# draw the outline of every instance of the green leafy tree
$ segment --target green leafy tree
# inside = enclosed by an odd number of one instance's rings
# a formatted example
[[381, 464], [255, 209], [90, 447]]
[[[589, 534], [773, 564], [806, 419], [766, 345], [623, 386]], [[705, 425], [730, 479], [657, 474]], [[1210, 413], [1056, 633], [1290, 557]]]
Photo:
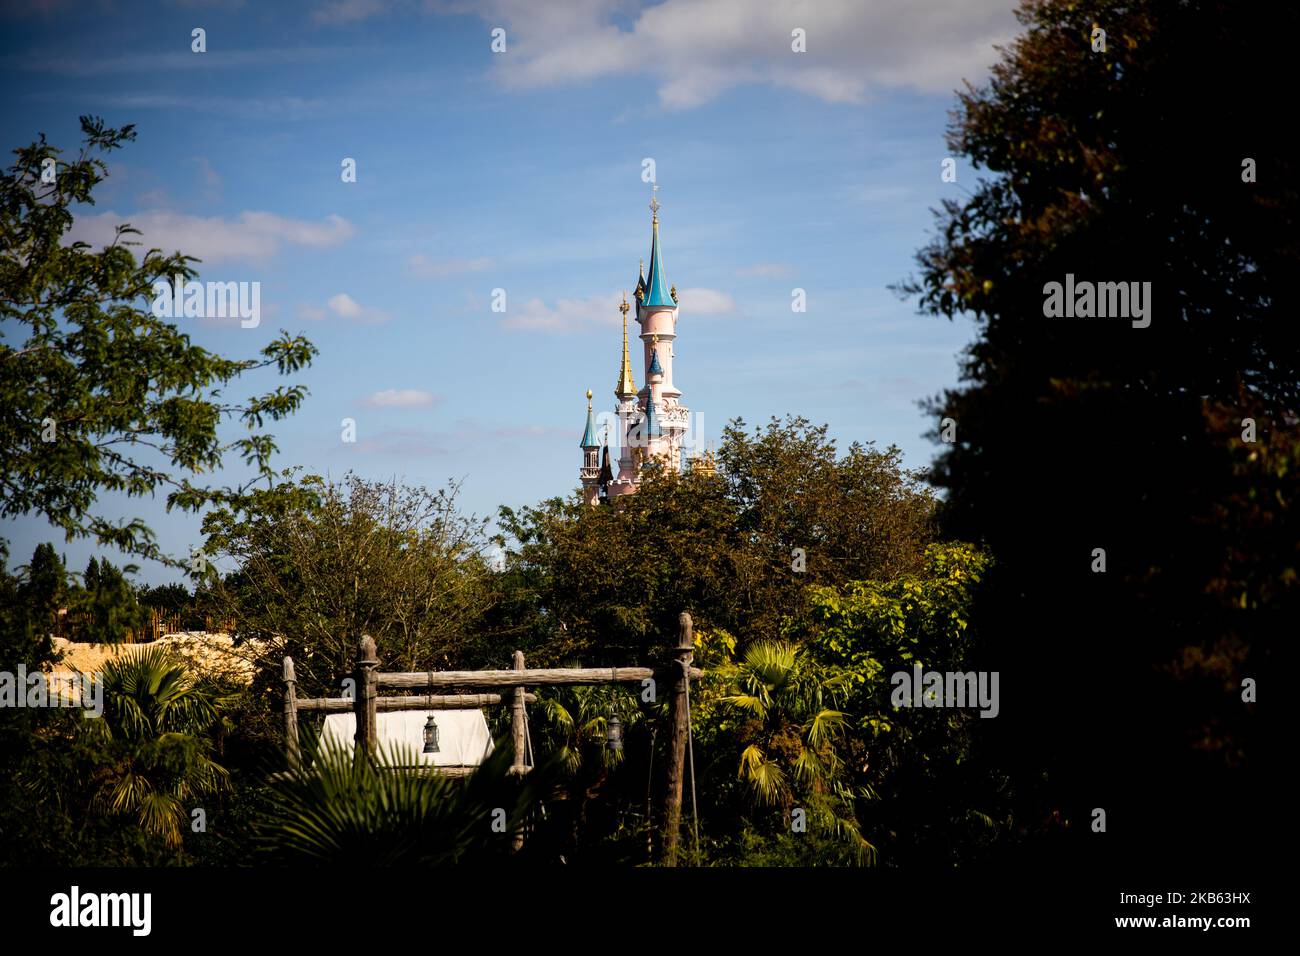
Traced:
[[447, 669], [468, 653], [466, 639], [491, 599], [483, 520], [459, 513], [456, 485], [435, 491], [389, 482], [372, 482], [351, 474], [336, 483], [313, 475], [295, 479], [292, 469], [273, 487], [252, 492], [244, 509], [219, 508], [204, 518], [209, 552], [235, 568], [224, 578], [211, 577], [204, 592], [218, 618], [233, 623], [238, 639], [256, 638], [265, 641], [263, 680], [278, 681], [281, 658], [292, 654], [304, 692], [336, 694], [339, 680], [351, 672], [362, 635], [372, 635], [386, 670]]
[[[283, 333], [252, 359], [228, 359], [197, 346], [172, 322], [155, 316], [150, 304], [155, 283], [194, 278], [193, 257], [151, 249], [137, 260], [129, 224], [119, 225], [113, 241], [97, 251], [84, 242], [67, 242], [77, 208], [94, 204], [94, 191], [108, 173], [103, 156], [136, 138], [134, 127], [108, 128], [98, 118], [82, 117], [84, 146], [71, 160], [43, 139], [15, 151], [16, 160], [0, 177], [0, 517], [40, 514], [72, 538], [85, 536], [135, 555], [177, 562], [161, 553], [151, 531], [139, 517], [115, 523], [95, 505], [104, 491], [140, 497], [166, 492], [167, 507], [195, 511], [211, 503], [234, 503], [248, 486], [221, 488], [200, 483], [198, 476], [216, 471], [229, 451], [252, 469], [250, 483], [269, 477], [274, 441], [262, 426], [296, 411], [306, 394], [303, 386], [282, 386], [239, 403], [225, 398], [227, 387], [263, 368], [290, 375], [308, 364], [316, 351], [307, 340]], [[218, 426], [231, 419], [246, 425], [243, 435], [225, 441]]]
[[855, 728], [850, 780], [866, 797], [857, 803], [864, 832], [891, 865], [945, 867], [977, 859], [990, 844], [1011, 834], [1007, 779], [981, 750], [979, 734], [991, 721], [978, 717], [972, 700], [966, 709], [893, 706], [893, 675], [920, 667], [925, 671], [970, 673], [981, 668], [980, 646], [971, 616], [990, 565], [989, 557], [966, 543], [930, 544], [921, 570], [887, 580], [855, 581], [841, 587], [811, 587], [806, 615], [789, 622], [788, 633], [797, 635], [818, 662], [846, 676], [845, 705]]
[[45, 543], [37, 546], [25, 571], [24, 579], [19, 588], [18, 596], [33, 625], [46, 635], [56, 633], [59, 626], [59, 611], [67, 595], [67, 572], [62, 557], [58, 555], [52, 544]]
[[[1087, 814], [1100, 805], [1145, 839], [1128, 844], [1140, 855], [1202, 853], [1186, 834], [1213, 829], [1217, 848], [1266, 839], [1251, 829], [1271, 816], [1254, 803], [1256, 792], [1281, 793], [1282, 787], [1244, 784], [1267, 764], [1269, 738], [1242, 692], [1243, 680], [1269, 670], [1287, 621], [1300, 617], [1295, 420], [1300, 409], [1300, 336], [1295, 335], [1298, 195], [1295, 152], [1271, 98], [1244, 92], [1283, 88], [1300, 13], [1288, 6], [1256, 18], [1218, 1], [1030, 0], [1018, 12], [1025, 31], [1004, 53], [987, 84], [963, 92], [949, 132], [949, 146], [987, 172], [964, 201], [945, 202], [936, 238], [918, 254], [919, 278], [903, 286], [928, 314], [973, 317], [979, 331], [962, 364], [963, 384], [930, 403], [935, 420], [954, 419], [957, 441], [945, 445], [933, 471], [946, 496], [944, 531], [990, 549], [997, 560], [978, 614], [1007, 686], [1044, 688], [1034, 702], [996, 720], [1002, 762], [1015, 767], [1024, 825], [1088, 839]], [[1128, 318], [1054, 318], [1044, 315], [1047, 283], [1150, 282], [1148, 325], [1136, 329]]]
[[918, 567], [929, 536], [934, 504], [918, 473], [904, 469], [896, 447], [882, 452], [857, 444], [841, 456], [824, 427], [792, 417], [749, 433], [741, 420], [729, 425], [718, 454], [723, 472], [714, 476], [650, 471], [637, 494], [611, 507], [590, 508], [575, 500], [556, 499], [519, 511], [500, 509], [501, 544], [506, 553], [497, 626], [552, 660], [580, 659], [588, 663], [621, 663], [661, 654], [675, 641], [679, 611], [691, 610], [699, 627], [720, 627], [751, 640], [780, 639], [782, 619], [800, 607], [807, 584], [832, 584], [870, 575], [889, 575]]
[[[57, 656], [51, 641], [48, 615], [59, 586], [59, 575], [63, 564], [43, 545], [38, 547], [25, 573], [12, 574], [7, 567], [8, 549], [0, 539], [0, 671], [16, 674], [20, 664], [31, 674], [55, 663]], [[38, 732], [47, 721], [50, 711], [45, 709], [5, 707], [0, 709], [0, 765], [9, 771], [0, 775], [0, 862], [21, 863], [41, 841], [55, 834], [55, 828], [43, 826], [49, 821], [44, 807], [31, 805], [19, 784], [16, 770], [30, 758]]]
[[725, 606], [719, 603], [734, 575], [734, 562], [744, 554], [734, 527], [734, 511], [719, 480], [703, 476], [659, 473], [648, 476], [639, 493], [620, 507], [591, 508], [576, 500], [554, 499], [518, 512], [502, 507], [499, 521], [504, 533], [497, 541], [506, 551], [506, 569], [500, 581], [503, 606], [530, 627], [517, 641], [531, 659], [549, 663], [577, 660], [589, 665], [630, 663], [661, 655], [670, 642], [675, 644], [678, 614], [688, 608], [702, 615], [726, 615]]
[[[84, 642], [119, 643], [129, 640], [141, 632], [147, 619], [147, 611], [140, 605], [135, 591], [127, 580], [123, 572], [105, 558], [90, 557], [83, 579], [83, 588], [73, 591], [70, 603], [70, 636], [75, 640]], [[126, 570], [133, 573], [135, 566], [128, 566]]]

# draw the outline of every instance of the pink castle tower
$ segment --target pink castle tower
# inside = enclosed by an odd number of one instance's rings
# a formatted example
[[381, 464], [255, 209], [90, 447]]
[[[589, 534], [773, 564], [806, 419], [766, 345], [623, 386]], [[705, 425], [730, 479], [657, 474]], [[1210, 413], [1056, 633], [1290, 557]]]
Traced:
[[676, 288], [667, 283], [660, 256], [657, 184], [652, 195], [652, 239], [649, 274], [640, 273], [636, 288], [636, 320], [640, 328], [646, 385], [638, 392], [632, 375], [628, 341], [628, 312], [630, 307], [625, 295], [620, 310], [623, 315], [623, 354], [615, 395], [621, 441], [617, 477], [613, 476], [608, 460], [609, 448], [605, 447], [603, 468], [595, 469], [596, 442], [592, 430], [589, 404], [588, 433], [583, 437], [584, 461], [582, 475], [585, 501], [592, 504], [637, 492], [643, 468], [654, 459], [673, 471], [682, 471], [682, 442], [689, 425], [689, 409], [680, 402], [681, 393], [673, 384], [673, 364], [678, 308]]

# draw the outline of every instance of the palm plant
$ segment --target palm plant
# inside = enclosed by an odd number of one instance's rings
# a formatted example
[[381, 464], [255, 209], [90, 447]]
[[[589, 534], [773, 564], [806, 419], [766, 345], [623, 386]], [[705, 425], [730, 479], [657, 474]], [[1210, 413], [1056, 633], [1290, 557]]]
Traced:
[[604, 769], [615, 766], [623, 760], [623, 752], [604, 747], [610, 715], [615, 713], [625, 729], [630, 729], [644, 720], [644, 713], [638, 705], [636, 696], [618, 687], [562, 686], [539, 698], [537, 710], [540, 734], [539, 749], [543, 752], [555, 755], [561, 768], [570, 776], [596, 760]]
[[[567, 853], [576, 853], [584, 841], [583, 834], [607, 825], [612, 833], [628, 835], [628, 808], [641, 803], [640, 789], [650, 782], [641, 775], [643, 761], [652, 761], [653, 737], [647, 726], [655, 710], [663, 710], [663, 702], [654, 707], [642, 708], [638, 694], [617, 686], [607, 687], [563, 686], [539, 695], [536, 746], [539, 754], [553, 759], [563, 779], [556, 795], [556, 818], [552, 823]], [[626, 747], [617, 749], [606, 746], [610, 720], [615, 714], [622, 725]], [[649, 793], [647, 789], [645, 810], [631, 813], [632, 826], [644, 830], [649, 824]], [[618, 772], [629, 756], [631, 747], [635, 776]], [[590, 819], [591, 808], [600, 807], [599, 819]]]
[[521, 782], [508, 773], [513, 758], [509, 746], [497, 746], [472, 775], [462, 780], [437, 776], [420, 767], [414, 753], [401, 747], [381, 748], [373, 760], [355, 760], [351, 750], [332, 741], [318, 748], [310, 761], [273, 781], [266, 810], [256, 827], [253, 843], [263, 857], [279, 864], [315, 865], [346, 863], [374, 866], [470, 864], [510, 853], [511, 835], [544, 792], [551, 769], [537, 766]]
[[228, 771], [211, 759], [212, 741], [208, 735], [221, 718], [215, 701], [163, 647], [149, 647], [140, 652], [115, 658], [105, 665], [103, 673], [105, 709], [102, 718], [91, 723], [92, 732], [101, 735], [113, 762], [99, 780], [91, 804], [96, 810], [134, 816], [144, 832], [162, 839], [169, 848], [179, 848], [183, 831], [196, 802], [228, 789]]
[[852, 808], [858, 795], [845, 781], [845, 766], [836, 746], [847, 727], [847, 715], [835, 705], [851, 679], [846, 673], [817, 666], [802, 648], [783, 642], [757, 642], [747, 649], [733, 676], [739, 692], [722, 698], [722, 703], [751, 718], [742, 732], [746, 744], [740, 756], [737, 778], [746, 784], [753, 802], [762, 807], [779, 807], [789, 812], [798, 800], [816, 825], [825, 827], [850, 844], [858, 863], [873, 863], [877, 855], [874, 847], [862, 836]]

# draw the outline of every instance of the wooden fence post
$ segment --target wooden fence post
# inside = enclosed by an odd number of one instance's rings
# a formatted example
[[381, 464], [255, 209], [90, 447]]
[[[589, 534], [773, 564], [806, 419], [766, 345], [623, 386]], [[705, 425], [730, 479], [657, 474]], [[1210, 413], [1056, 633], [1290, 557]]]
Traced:
[[670, 662], [671, 694], [669, 706], [668, 761], [664, 816], [664, 865], [675, 866], [679, 840], [682, 796], [689, 718], [687, 694], [690, 666], [693, 659], [693, 622], [690, 613], [682, 612], [679, 617], [679, 642]]
[[356, 685], [354, 707], [356, 718], [355, 755], [358, 760], [373, 755], [377, 745], [377, 703], [378, 687], [376, 650], [373, 638], [366, 634], [362, 639], [354, 676]]
[[283, 663], [283, 678], [285, 686], [284, 697], [284, 711], [286, 752], [289, 768], [296, 770], [300, 762], [300, 753], [298, 733], [296, 690], [296, 680], [293, 662], [291, 656], [285, 656]]
[[[512, 773], [522, 774], [525, 768], [526, 742], [525, 689], [522, 685], [514, 689], [512, 707], [511, 725], [514, 755], [513, 756]], [[516, 650], [513, 656], [513, 670], [525, 670], [525, 658], [522, 651]]]
[[[525, 687], [519, 686], [514, 689], [511, 720], [513, 748], [513, 761], [510, 771], [520, 779], [526, 771], [526, 736]], [[520, 851], [524, 842], [524, 824], [521, 820], [513, 835], [512, 843], [514, 851]], [[522, 651], [515, 650], [513, 656], [513, 670], [521, 671], [525, 669], [525, 657]]]

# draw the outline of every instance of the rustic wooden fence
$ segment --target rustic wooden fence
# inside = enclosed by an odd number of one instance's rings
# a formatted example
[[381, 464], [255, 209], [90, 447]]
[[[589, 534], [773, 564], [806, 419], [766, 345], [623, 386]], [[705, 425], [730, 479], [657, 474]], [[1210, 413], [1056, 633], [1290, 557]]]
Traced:
[[[525, 759], [526, 705], [537, 699], [527, 688], [573, 685], [640, 684], [648, 678], [669, 689], [668, 756], [660, 821], [662, 825], [662, 862], [675, 866], [678, 851], [689, 726], [689, 683], [704, 673], [693, 665], [693, 623], [689, 612], [679, 616], [679, 641], [670, 658], [657, 667], [527, 669], [522, 651], [514, 651], [512, 670], [404, 672], [379, 672], [374, 640], [364, 635], [354, 672], [355, 693], [353, 698], [297, 698], [293, 660], [286, 656], [283, 664], [285, 747], [289, 766], [296, 769], [301, 759], [297, 716], [304, 711], [356, 713], [356, 754], [373, 756], [377, 743], [377, 715], [379, 711], [467, 709], [511, 704], [512, 774], [521, 775], [530, 771]], [[474, 767], [428, 767], [419, 768], [427, 773], [450, 776], [467, 776]], [[380, 696], [380, 688], [430, 689], [426, 695]], [[523, 831], [514, 833], [515, 849], [523, 845]], [[435, 689], [448, 689], [452, 693], [434, 694]]]
[[[166, 612], [150, 606], [148, 610], [148, 620], [141, 627], [128, 629], [124, 642], [129, 644], [153, 642], [170, 633], [179, 633], [191, 630], [202, 630], [210, 633], [216, 631], [230, 632], [233, 628], [233, 622], [216, 621], [209, 615], [205, 615], [201, 629], [195, 625], [196, 621], [191, 619], [187, 628], [186, 623], [188, 616], [179, 612]], [[80, 639], [90, 627], [91, 620], [88, 615], [60, 607], [55, 617], [51, 632], [54, 636], [71, 640]]]

